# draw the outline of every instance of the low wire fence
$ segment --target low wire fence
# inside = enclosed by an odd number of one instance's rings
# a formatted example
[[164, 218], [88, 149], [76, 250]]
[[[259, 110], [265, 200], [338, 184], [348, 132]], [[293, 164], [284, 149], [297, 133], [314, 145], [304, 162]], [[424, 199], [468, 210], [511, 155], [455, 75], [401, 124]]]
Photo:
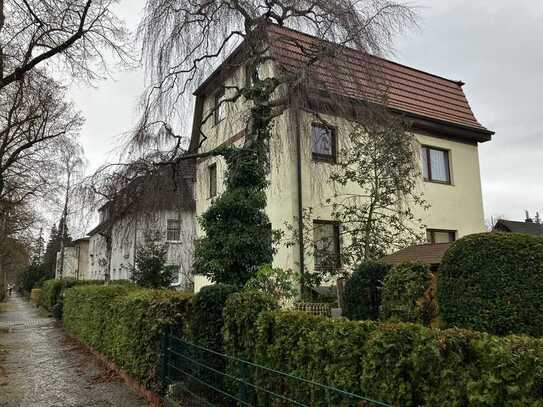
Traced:
[[304, 406], [311, 407], [338, 406], [355, 407], [378, 406], [389, 406], [388, 404], [272, 369], [253, 363], [226, 355], [198, 345], [190, 343], [178, 337], [170, 331], [162, 337], [161, 374], [165, 399], [172, 406], [271, 406]]

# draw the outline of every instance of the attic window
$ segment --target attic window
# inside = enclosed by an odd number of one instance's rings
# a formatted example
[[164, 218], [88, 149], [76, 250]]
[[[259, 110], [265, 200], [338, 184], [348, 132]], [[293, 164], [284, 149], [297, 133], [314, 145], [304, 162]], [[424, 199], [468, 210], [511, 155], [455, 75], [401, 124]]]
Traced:
[[214, 124], [216, 125], [222, 121], [225, 117], [226, 113], [226, 104], [223, 102], [225, 98], [225, 88], [221, 88], [215, 93], [214, 98]]

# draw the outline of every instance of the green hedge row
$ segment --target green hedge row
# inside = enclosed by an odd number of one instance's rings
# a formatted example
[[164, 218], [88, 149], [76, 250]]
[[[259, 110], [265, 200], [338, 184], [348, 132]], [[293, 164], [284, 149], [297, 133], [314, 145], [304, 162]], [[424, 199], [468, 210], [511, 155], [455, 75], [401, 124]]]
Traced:
[[[229, 328], [227, 343], [257, 343], [252, 362], [398, 406], [503, 406], [518, 405], [543, 406], [543, 340], [524, 336], [495, 337], [485, 333], [454, 329], [446, 330], [429, 329], [417, 324], [338, 320], [292, 312], [273, 311], [263, 313], [257, 318], [256, 331], [249, 329], [235, 331]], [[277, 386], [299, 400], [311, 400], [315, 390], [298, 383], [281, 381]], [[352, 400], [324, 393], [322, 397], [332, 398], [333, 405], [352, 405]], [[272, 385], [276, 379], [271, 374], [268, 379], [258, 378]], [[240, 338], [231, 338], [235, 332]]]
[[152, 390], [159, 390], [158, 376], [160, 336], [165, 326], [172, 325], [179, 331], [185, 331], [191, 308], [191, 295], [170, 290], [157, 290], [138, 288], [125, 284], [120, 285], [88, 286], [78, 286], [66, 290], [64, 298], [64, 326], [74, 335], [90, 347], [116, 363], [118, 367]]
[[543, 308], [543, 238], [515, 233], [485, 233], [467, 236], [457, 241], [447, 252], [439, 268], [437, 293], [441, 319], [448, 326], [454, 326], [484, 331], [501, 335], [513, 333], [543, 336], [543, 319], [541, 315]]

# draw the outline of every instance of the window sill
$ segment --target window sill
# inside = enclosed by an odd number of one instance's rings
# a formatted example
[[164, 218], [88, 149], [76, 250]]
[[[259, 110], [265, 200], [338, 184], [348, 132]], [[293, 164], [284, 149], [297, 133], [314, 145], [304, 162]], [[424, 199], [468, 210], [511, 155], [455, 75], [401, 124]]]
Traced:
[[455, 185], [451, 182], [441, 181], [436, 180], [424, 179], [424, 182], [434, 184], [436, 184], [448, 186], [453, 186]]
[[337, 162], [336, 157], [332, 156], [325, 156], [314, 154], [312, 156], [312, 161], [316, 162], [332, 164], [337, 164]]

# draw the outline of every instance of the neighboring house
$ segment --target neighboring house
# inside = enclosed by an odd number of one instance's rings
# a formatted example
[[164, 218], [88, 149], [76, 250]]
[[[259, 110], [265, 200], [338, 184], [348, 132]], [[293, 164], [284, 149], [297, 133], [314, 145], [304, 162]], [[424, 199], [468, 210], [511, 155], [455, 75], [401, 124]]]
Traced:
[[[131, 271], [135, 265], [135, 255], [139, 248], [152, 242], [167, 245], [167, 263], [178, 267], [177, 277], [173, 285], [181, 289], [193, 289], [192, 267], [196, 224], [194, 197], [194, 180], [193, 165], [186, 165], [187, 169], [176, 182], [172, 182], [168, 190], [156, 191], [130, 191], [113, 201], [106, 203], [99, 211], [99, 225], [89, 233], [90, 239], [89, 262], [90, 268], [89, 279], [105, 279], [107, 275], [112, 280], [126, 280], [131, 278]], [[124, 205], [120, 211], [118, 201], [126, 202], [125, 196], [130, 196], [129, 204]], [[142, 200], [148, 200], [148, 205], [142, 205]], [[159, 194], [160, 200], [153, 199]], [[108, 250], [108, 237], [111, 242]], [[168, 174], [162, 179], [167, 180]]]
[[[89, 238], [81, 238], [74, 241], [69, 245], [65, 246], [64, 251], [64, 265], [62, 269], [62, 278], [73, 278], [79, 280], [84, 280], [89, 279]], [[58, 251], [56, 257], [56, 264], [55, 277], [60, 278], [61, 251]]]
[[[420, 145], [420, 163], [423, 175], [418, 186], [431, 207], [428, 211], [419, 210], [415, 213], [422, 218], [427, 226], [428, 241], [432, 243], [450, 242], [462, 236], [485, 231], [478, 154], [478, 143], [489, 141], [493, 133], [481, 125], [474, 116], [462, 88], [463, 82], [450, 80], [389, 61], [344, 48], [334, 59], [334, 71], [328, 66], [313, 68], [315, 79], [304, 82], [303, 99], [289, 90], [281, 89], [291, 102], [283, 113], [275, 119], [270, 150], [270, 181], [267, 212], [274, 229], [284, 228], [285, 221], [296, 226], [304, 208], [311, 208], [318, 233], [329, 236], [335, 243], [333, 251], [340, 252], [339, 225], [332, 221], [330, 205], [325, 202], [336, 193], [358, 192], [347, 189], [334, 191], [328, 177], [352, 128], [357, 106], [368, 97], [363, 88], [368, 86], [363, 67], [368, 61], [377, 67], [389, 90], [386, 105], [394, 112], [404, 115], [413, 122], [413, 130]], [[243, 44], [196, 90], [195, 114], [191, 148], [202, 153], [221, 145], [239, 144], [243, 142], [248, 107], [242, 98], [234, 103], [220, 105], [220, 101], [229, 96], [236, 85], [240, 86], [248, 80], [242, 58]], [[295, 72], [305, 58], [296, 44], [318, 47], [322, 42], [314, 37], [278, 26], [269, 26], [268, 30], [270, 54], [275, 58], [260, 69], [261, 76], [284, 71]], [[211, 156], [199, 159], [197, 165], [196, 216], [202, 215], [209, 207], [213, 198], [223, 191], [225, 164], [223, 158]], [[279, 247], [273, 266], [295, 270], [300, 267], [302, 254], [298, 247]], [[319, 266], [318, 259], [303, 258], [309, 270]], [[208, 283], [202, 276], [196, 280], [196, 289]], [[202, 121], [219, 105], [209, 121]], [[335, 106], [351, 106], [340, 111]]]
[[534, 221], [530, 218], [528, 216], [524, 222], [518, 221], [513, 221], [501, 219], [497, 221], [493, 228], [493, 231], [501, 232], [516, 233], [524, 233], [536, 236], [540, 236], [543, 237], [543, 224]]
[[432, 271], [436, 271], [440, 264], [445, 254], [452, 244], [453, 243], [426, 243], [428, 244], [415, 245], [411, 246], [384, 257], [379, 261], [394, 266], [408, 262], [421, 262], [428, 265]]

